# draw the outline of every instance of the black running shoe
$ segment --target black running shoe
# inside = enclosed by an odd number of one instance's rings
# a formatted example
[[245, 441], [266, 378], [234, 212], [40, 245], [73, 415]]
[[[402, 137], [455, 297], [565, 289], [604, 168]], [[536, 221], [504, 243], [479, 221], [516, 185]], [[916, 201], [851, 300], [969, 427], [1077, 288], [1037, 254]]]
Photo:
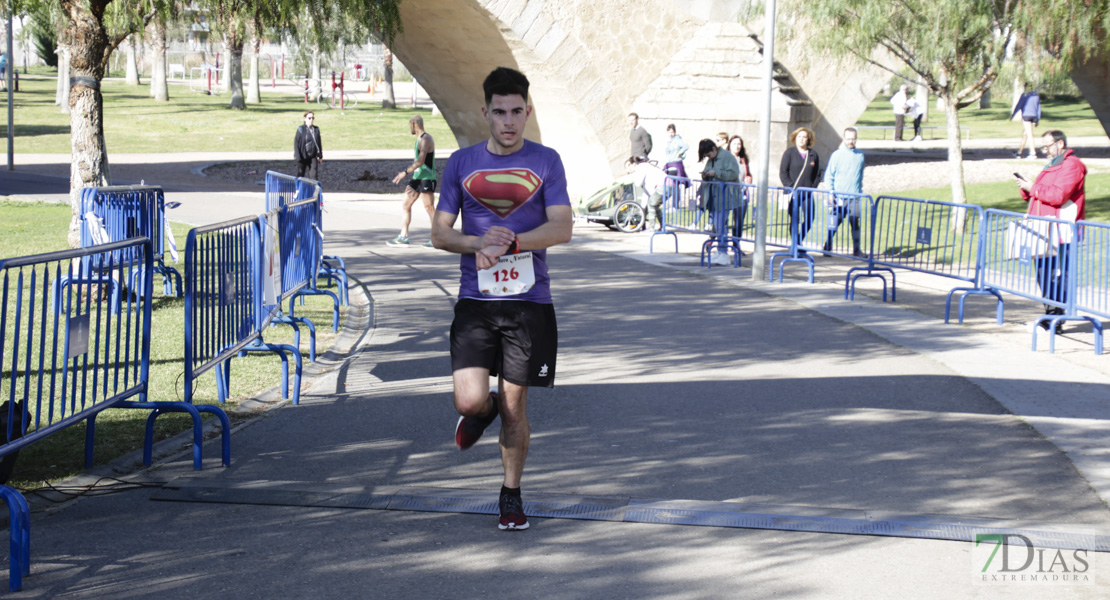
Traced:
[[517, 495], [505, 494], [501, 494], [499, 502], [500, 518], [498, 526], [500, 530], [523, 530], [528, 528], [529, 524], [524, 513], [521, 497]]
[[483, 417], [474, 417], [460, 416], [456, 426], [455, 439], [457, 446], [462, 450], [470, 449], [482, 436], [485, 429], [498, 417], [498, 401], [497, 392], [490, 392], [489, 396], [492, 402], [493, 410], [490, 415]]

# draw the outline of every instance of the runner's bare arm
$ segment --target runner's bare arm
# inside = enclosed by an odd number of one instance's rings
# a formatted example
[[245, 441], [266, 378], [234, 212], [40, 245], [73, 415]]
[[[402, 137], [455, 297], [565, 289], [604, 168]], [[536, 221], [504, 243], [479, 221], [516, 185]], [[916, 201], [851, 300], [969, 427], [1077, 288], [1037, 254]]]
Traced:
[[405, 176], [417, 170], [420, 166], [424, 164], [428, 153], [434, 151], [434, 144], [431, 140], [431, 135], [426, 135], [419, 140], [418, 145], [420, 151], [416, 160], [409, 166], [401, 172], [392, 180], [394, 184], [398, 184], [403, 180]]
[[555, 205], [546, 207], [547, 222], [537, 228], [527, 232], [517, 234], [519, 250], [522, 251], [545, 249], [552, 246], [569, 242], [572, 236], [573, 222], [573, 211], [569, 205]]

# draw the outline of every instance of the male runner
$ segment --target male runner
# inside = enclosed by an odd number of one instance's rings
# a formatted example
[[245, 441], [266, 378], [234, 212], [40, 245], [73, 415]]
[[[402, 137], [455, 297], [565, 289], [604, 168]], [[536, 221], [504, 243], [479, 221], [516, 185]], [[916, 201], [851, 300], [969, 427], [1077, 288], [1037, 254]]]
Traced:
[[[413, 177], [406, 186], [401, 230], [399, 235], [386, 244], [393, 246], [409, 246], [409, 229], [412, 207], [418, 197], [422, 202], [431, 220], [435, 212], [433, 195], [437, 185], [434, 152], [435, 148], [433, 138], [424, 131], [423, 118], [419, 115], [413, 115], [409, 121], [411, 134], [418, 136], [414, 149], [415, 161], [393, 179], [393, 184], [399, 184], [404, 177], [411, 173]], [[430, 239], [423, 246], [433, 247]]]
[[[481, 111], [490, 128], [489, 140], [453, 153], [447, 165], [438, 208], [433, 219], [432, 236], [435, 247], [461, 254], [460, 292], [450, 336], [455, 406], [461, 416], [456, 426], [456, 444], [464, 450], [472, 446], [500, 413], [500, 445], [504, 474], [500, 497], [499, 530], [525, 530], [528, 526], [520, 495], [520, 481], [530, 441], [530, 427], [525, 410], [529, 385], [553, 387], [556, 363], [557, 329], [550, 291], [545, 248], [571, 240], [572, 215], [562, 160], [554, 150], [522, 138], [533, 107], [528, 103], [528, 79], [518, 71], [500, 66], [484, 80], [485, 105]], [[490, 392], [489, 376], [498, 376], [498, 390]], [[462, 231], [453, 229], [461, 211]]]

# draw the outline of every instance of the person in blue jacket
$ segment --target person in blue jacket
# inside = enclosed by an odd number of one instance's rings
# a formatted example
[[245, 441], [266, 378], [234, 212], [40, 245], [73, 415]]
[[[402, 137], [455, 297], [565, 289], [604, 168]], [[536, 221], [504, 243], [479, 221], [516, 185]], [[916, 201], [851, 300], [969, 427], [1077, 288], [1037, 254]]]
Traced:
[[1023, 131], [1019, 149], [1014, 155], [1015, 158], [1021, 158], [1027, 143], [1030, 150], [1029, 155], [1025, 157], [1030, 160], [1037, 160], [1037, 153], [1033, 128], [1037, 126], [1041, 118], [1041, 103], [1039, 95], [1035, 89], [1031, 89], [1031, 85], [1026, 82], [1025, 87], [1026, 91], [1021, 95], [1010, 116], [1011, 121], [1020, 112], [1023, 125]]
[[827, 207], [829, 215], [827, 240], [823, 249], [827, 252], [832, 251], [834, 238], [841, 222], [847, 218], [850, 225], [854, 257], [862, 256], [860, 245], [861, 240], [860, 227], [861, 208], [859, 194], [862, 194], [862, 185], [865, 162], [863, 153], [856, 146], [858, 134], [856, 128], [846, 128], [843, 133], [843, 144], [830, 156], [824, 175], [824, 184], [831, 193], [827, 196]]

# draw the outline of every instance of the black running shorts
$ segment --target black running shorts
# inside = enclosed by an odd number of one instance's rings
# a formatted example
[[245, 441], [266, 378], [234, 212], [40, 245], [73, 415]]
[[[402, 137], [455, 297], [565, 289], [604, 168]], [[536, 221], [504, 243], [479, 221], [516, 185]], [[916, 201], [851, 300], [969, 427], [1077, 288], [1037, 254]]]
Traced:
[[488, 368], [493, 376], [501, 374], [505, 380], [518, 385], [534, 387], [554, 387], [558, 333], [553, 305], [520, 300], [478, 300], [466, 298], [459, 300], [455, 307], [455, 315], [450, 334], [452, 370], [474, 367]]
[[408, 186], [414, 190], [418, 194], [429, 193], [434, 193], [437, 186], [437, 180], [418, 180], [414, 179], [409, 181]]

